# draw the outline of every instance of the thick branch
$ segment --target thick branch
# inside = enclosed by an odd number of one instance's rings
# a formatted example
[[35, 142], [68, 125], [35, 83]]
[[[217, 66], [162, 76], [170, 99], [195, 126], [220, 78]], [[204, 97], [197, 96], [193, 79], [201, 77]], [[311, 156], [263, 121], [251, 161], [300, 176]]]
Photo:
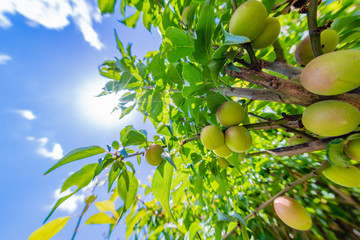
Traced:
[[335, 139], [340, 138], [344, 139], [351, 135], [356, 133], [360, 133], [360, 131], [355, 131], [344, 135], [333, 137], [329, 137], [317, 140], [310, 142], [300, 144], [272, 149], [247, 154], [246, 156], [252, 156], [265, 154], [269, 154], [277, 156], [289, 156], [298, 155], [304, 153], [308, 153], [312, 152], [326, 149], [327, 144], [331, 141]]
[[320, 33], [316, 31], [318, 26], [317, 25], [317, 10], [318, 0], [310, 0], [310, 1], [307, 12], [307, 16], [309, 33], [311, 45], [314, 57], [320, 56], [322, 54], [322, 50], [320, 42]]
[[264, 67], [266, 69], [282, 74], [288, 77], [288, 78], [292, 78], [300, 74], [301, 74], [302, 68], [296, 67], [288, 64], [284, 61], [277, 61], [273, 62], [269, 61], [261, 60], [262, 64]]
[[[294, 104], [304, 106], [308, 106], [318, 101], [330, 99], [343, 101], [351, 104], [360, 109], [360, 94], [356, 93], [346, 93], [338, 95], [332, 96], [321, 96], [311, 93], [301, 86], [301, 84], [278, 77], [272, 75], [264, 72], [258, 72], [254, 70], [245, 68], [239, 67], [239, 71], [231, 70], [226, 67], [225, 71], [227, 75], [245, 80], [246, 81], [253, 83], [268, 89], [268, 91], [273, 93], [273, 95], [262, 92], [263, 95], [269, 96], [271, 97], [269, 101], [279, 102], [287, 104]], [[237, 91], [233, 87], [232, 92]], [[238, 97], [242, 97], [242, 95], [238, 95]]]
[[[245, 221], [251, 218], [252, 217], [256, 217], [256, 216], [262, 209], [266, 207], [270, 204], [278, 197], [282, 195], [288, 191], [308, 180], [319, 175], [323, 170], [330, 166], [330, 164], [328, 161], [324, 161], [318, 168], [312, 172], [306, 175], [294, 182], [289, 185], [272, 197], [270, 199], [263, 203], [250, 214], [245, 217], [244, 219]], [[223, 240], [228, 238], [228, 237], [236, 232], [236, 228], [234, 228], [227, 234], [223, 236]]]
[[[238, 88], [230, 87], [232, 88], [220, 87], [221, 91], [227, 96], [237, 97], [241, 97], [250, 99], [255, 100], [261, 100], [275, 102], [283, 102], [283, 101], [280, 95], [275, 92], [270, 91], [266, 89], [258, 89], [242, 88]], [[217, 89], [213, 88], [215, 89], [210, 89], [213, 91], [217, 91]]]

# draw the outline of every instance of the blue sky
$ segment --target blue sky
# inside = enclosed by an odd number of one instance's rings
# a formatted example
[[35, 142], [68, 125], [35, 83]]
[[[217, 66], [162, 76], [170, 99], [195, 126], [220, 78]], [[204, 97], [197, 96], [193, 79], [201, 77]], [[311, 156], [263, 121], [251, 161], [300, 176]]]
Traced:
[[[119, 112], [110, 115], [110, 111], [116, 104], [116, 99], [121, 95], [95, 98], [107, 80], [98, 75], [98, 66], [105, 60], [118, 56], [113, 32], [114, 28], [125, 45], [129, 42], [133, 43], [132, 52], [140, 58], [148, 51], [158, 49], [161, 39], [155, 30], [151, 35], [142, 25], [132, 31], [116, 21], [123, 18], [119, 15], [101, 16], [97, 8], [97, 0], [1, 0], [0, 9], [0, 85], [2, 92], [0, 96], [0, 144], [1, 156], [0, 193], [2, 239], [27, 239], [30, 234], [40, 226], [58, 197], [61, 184], [71, 173], [81, 168], [86, 162], [72, 163], [58, 169], [46, 176], [42, 174], [65, 154], [75, 148], [91, 145], [105, 146], [118, 139], [120, 130], [125, 126], [131, 124], [138, 129], [146, 129], [151, 133], [152, 126], [149, 122], [144, 125], [134, 119], [142, 119], [133, 114], [123, 120], [118, 120]], [[50, 220], [61, 216], [73, 216], [65, 227], [54, 239], [70, 239], [77, 220], [76, 216], [83, 207], [83, 198], [87, 192], [82, 192], [57, 210]], [[75, 239], [103, 239], [103, 233], [107, 231], [107, 225], [92, 226], [83, 226]], [[138, 169], [136, 176], [144, 183], [155, 168], [146, 166]], [[121, 235], [125, 226], [121, 225], [112, 239], [124, 239]], [[97, 162], [96, 158], [87, 160], [86, 163]], [[84, 224], [89, 214], [82, 219]], [[122, 203], [118, 201], [117, 208]], [[92, 208], [93, 213], [97, 211]]]

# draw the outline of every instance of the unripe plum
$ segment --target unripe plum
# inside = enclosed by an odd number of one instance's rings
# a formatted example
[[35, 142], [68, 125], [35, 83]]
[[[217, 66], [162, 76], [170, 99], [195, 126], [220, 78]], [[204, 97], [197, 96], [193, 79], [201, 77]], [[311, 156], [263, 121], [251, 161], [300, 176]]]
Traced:
[[226, 157], [230, 156], [233, 152], [228, 148], [226, 144], [223, 144], [221, 147], [217, 148], [214, 150], [213, 150], [215, 154], [216, 154], [221, 157]]
[[327, 96], [341, 94], [352, 90], [360, 86], [360, 50], [341, 50], [322, 55], [312, 60], [303, 70], [300, 76], [301, 83], [304, 88], [313, 93], [320, 95], [325, 95]]
[[[300, 42], [295, 51], [295, 58], [296, 60], [299, 64], [304, 65], [308, 64], [314, 57], [312, 49], [310, 40], [310, 36], [307, 36], [305, 39]], [[338, 35], [336, 31], [331, 29], [326, 29], [320, 33], [320, 43], [322, 47], [322, 53], [326, 53], [334, 51], [337, 45], [339, 40]]]
[[350, 158], [354, 160], [360, 161], [360, 138], [358, 139], [350, 140], [344, 147], [344, 153]]
[[236, 10], [232, 16], [229, 25], [229, 32], [234, 35], [244, 36], [249, 38], [250, 40], [254, 40], [260, 33], [264, 27], [266, 22], [267, 15], [267, 11], [265, 7], [261, 2], [254, 0], [250, 0], [240, 5]]
[[312, 132], [321, 136], [337, 136], [345, 134], [350, 132], [354, 130], [360, 123], [360, 112], [357, 108], [350, 104], [345, 102], [333, 100], [326, 100], [324, 101], [317, 102], [307, 107], [302, 116], [302, 122], [306, 129], [310, 130]]
[[200, 135], [200, 139], [202, 143], [207, 149], [212, 150], [216, 149], [220, 147], [224, 144], [224, 135], [220, 128], [214, 125], [208, 125], [202, 129], [202, 131]]
[[231, 150], [234, 152], [244, 152], [250, 149], [252, 142], [252, 138], [250, 133], [245, 127], [239, 126], [235, 126], [228, 128], [225, 133], [225, 143], [229, 148]]
[[224, 169], [228, 168], [229, 164], [229, 162], [224, 158], [219, 158], [218, 160], [218, 164], [220, 168]]
[[284, 196], [283, 196], [276, 198], [274, 201], [274, 209], [279, 218], [286, 224], [291, 227], [298, 230], [305, 231], [309, 230], [312, 226], [312, 221], [310, 215], [303, 206], [294, 199]]
[[147, 149], [145, 152], [145, 158], [148, 163], [153, 166], [156, 166], [160, 164], [164, 160], [161, 156], [161, 155], [164, 151], [162, 147], [160, 145], [154, 144], [147, 148]]
[[243, 121], [245, 116], [245, 111], [241, 104], [237, 102], [231, 101], [227, 101], [222, 104], [218, 109], [216, 115], [217, 119], [219, 123], [226, 127], [234, 126], [237, 125]]
[[305, 143], [308, 141], [305, 137], [299, 135], [295, 135], [291, 137], [288, 139], [288, 143], [289, 147], [291, 145], [295, 145]]
[[259, 35], [251, 42], [252, 47], [255, 49], [260, 49], [265, 48], [269, 46], [274, 43], [280, 33], [280, 29], [281, 29], [280, 23], [278, 19], [273, 17], [269, 17], [266, 19], [266, 23], [263, 29]]
[[347, 187], [359, 187], [360, 185], [360, 170], [354, 166], [350, 165], [346, 167], [342, 167], [334, 165], [332, 165], [326, 169], [322, 172], [325, 177], [331, 181], [340, 185]]

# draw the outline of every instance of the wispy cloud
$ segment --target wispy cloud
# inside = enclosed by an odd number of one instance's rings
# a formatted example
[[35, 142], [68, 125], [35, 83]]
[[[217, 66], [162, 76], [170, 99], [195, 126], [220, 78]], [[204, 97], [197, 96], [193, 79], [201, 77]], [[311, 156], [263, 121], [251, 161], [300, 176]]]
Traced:
[[45, 137], [37, 139], [31, 136], [26, 138], [28, 139], [26, 140], [33, 141], [34, 141], [38, 143], [38, 146], [36, 150], [36, 153], [43, 157], [48, 158], [50, 158], [54, 160], [57, 160], [63, 157], [63, 151], [62, 146], [58, 143], [54, 143], [51, 150], [50, 151], [47, 147], [49, 140], [49, 139]]
[[101, 16], [96, 6], [91, 5], [88, 1], [84, 0], [1, 0], [0, 9], [0, 27], [6, 28], [11, 26], [12, 24], [9, 17], [4, 14], [14, 14], [19, 13], [28, 19], [30, 27], [31, 26], [41, 25], [50, 29], [61, 29], [70, 24], [69, 18], [72, 20], [82, 33], [85, 40], [90, 43], [90, 45], [97, 49], [101, 49], [103, 46], [96, 32], [93, 27], [93, 21], [100, 22]]
[[[76, 194], [75, 194], [69, 198], [60, 205], [59, 204], [58, 210], [61, 210], [70, 213], [74, 213], [80, 205], [84, 203], [85, 198], [92, 190], [95, 184], [95, 181], [91, 181], [89, 185], [81, 190]], [[53, 195], [54, 201], [51, 205], [47, 205], [46, 204], [45, 209], [49, 210], [50, 209], [54, 206], [57, 200], [72, 193], [73, 192], [69, 189], [63, 192], [61, 192], [61, 188], [59, 188], [54, 191]]]
[[33, 119], [37, 118], [35, 114], [30, 110], [15, 110], [15, 112], [22, 116], [24, 118], [28, 120], [35, 120]]
[[[5, 54], [0, 53], [0, 64], [7, 64], [8, 61], [12, 59], [11, 57]], [[0, 17], [0, 21], [1, 23], [1, 19]]]

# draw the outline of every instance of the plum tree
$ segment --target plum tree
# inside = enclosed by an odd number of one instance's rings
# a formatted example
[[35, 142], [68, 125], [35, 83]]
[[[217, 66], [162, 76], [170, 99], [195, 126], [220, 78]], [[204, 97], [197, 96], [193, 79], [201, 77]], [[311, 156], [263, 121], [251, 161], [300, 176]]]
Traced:
[[360, 112], [357, 108], [350, 104], [345, 102], [333, 100], [326, 100], [324, 101], [316, 102], [305, 109], [302, 116], [302, 122], [307, 129], [312, 132], [321, 136], [337, 136], [345, 134], [355, 130], [360, 123]]
[[206, 148], [210, 150], [214, 150], [220, 147], [224, 144], [224, 135], [220, 128], [214, 125], [208, 125], [202, 129], [200, 137], [202, 143]]
[[354, 166], [350, 165], [348, 167], [344, 167], [333, 165], [326, 169], [322, 172], [325, 177], [331, 181], [337, 184], [347, 187], [359, 187], [360, 185], [360, 170]]
[[286, 224], [291, 227], [298, 230], [305, 231], [309, 230], [312, 226], [312, 221], [310, 215], [302, 205], [298, 203], [295, 199], [289, 197], [283, 196], [279, 197], [274, 200], [274, 209], [279, 218]]
[[[207, 239], [305, 239], [313, 240], [340, 238], [346, 240], [357, 239], [360, 212], [357, 201], [360, 196], [359, 188], [349, 188], [345, 191], [320, 173], [343, 185], [357, 186], [359, 179], [358, 166], [346, 157], [344, 151], [358, 148], [349, 135], [358, 134], [360, 101], [359, 84], [359, 50], [357, 1], [298, 1], [264, 0], [260, 1], [190, 0], [129, 1], [101, 0], [102, 14], [109, 12], [109, 5], [118, 3], [120, 22], [132, 28], [136, 25], [160, 36], [157, 47], [139, 57], [133, 54], [139, 51], [137, 44], [124, 46], [121, 38], [115, 30], [116, 57], [101, 64], [98, 72], [108, 80], [99, 95], [120, 94], [120, 100], [114, 104], [121, 114], [120, 119], [135, 111], [143, 116], [143, 122], [134, 121], [134, 125], [126, 126], [120, 131], [119, 138], [106, 147], [94, 146], [78, 148], [67, 154], [45, 173], [50, 172], [63, 165], [86, 158], [90, 158], [83, 168], [71, 175], [63, 184], [64, 194], [71, 184], [79, 187], [74, 191], [80, 191], [97, 183], [84, 203], [84, 211], [71, 216], [79, 217], [75, 231], [86, 231], [80, 225], [87, 209], [95, 213], [86, 220], [85, 224], [107, 224], [107, 239], [115, 231], [123, 232], [118, 223], [126, 224], [125, 238], [176, 239], [196, 238]], [[299, 43], [303, 31], [309, 31], [314, 59], [303, 68], [297, 66], [292, 52]], [[265, 25], [268, 13], [279, 20], [284, 31], [270, 48], [254, 50], [263, 33], [272, 33]], [[340, 34], [336, 52], [322, 54], [330, 44], [322, 47], [318, 32], [330, 27]], [[163, 155], [163, 161], [155, 170], [153, 174], [143, 167], [142, 155], [154, 155], [145, 150], [150, 144], [159, 144], [164, 150], [157, 147], [156, 159]], [[286, 142], [294, 133], [305, 137], [309, 143], [287, 146]], [[223, 116], [216, 113], [221, 103], [230, 102], [241, 102], [242, 110], [237, 110], [227, 103], [219, 111], [228, 109]], [[73, 192], [57, 201], [46, 220], [62, 202], [77, 192]], [[219, 157], [225, 158], [231, 165], [224, 171], [219, 169], [221, 165]], [[285, 224], [276, 219], [270, 207], [272, 203]], [[351, 165], [347, 168], [339, 168], [330, 164]], [[287, 193], [295, 196], [293, 200], [281, 196]], [[310, 230], [304, 233], [289, 228]], [[239, 118], [243, 110], [246, 114], [243, 120]], [[303, 207], [295, 201], [301, 197]], [[104, 201], [97, 201], [98, 192]], [[45, 233], [49, 232], [48, 225], [44, 225]], [[326, 29], [321, 35], [332, 32]], [[143, 181], [149, 173], [151, 178]], [[105, 192], [100, 186], [107, 186]], [[311, 218], [304, 208], [312, 214]]]
[[225, 127], [227, 127], [234, 126], [239, 124], [244, 120], [245, 114], [244, 108], [239, 103], [232, 101], [227, 101], [222, 104], [218, 109], [216, 115], [218, 122]]
[[[304, 65], [308, 64], [314, 57], [311, 46], [310, 40], [310, 36], [307, 36], [305, 39], [300, 42], [295, 51], [295, 58], [296, 60], [299, 64]], [[320, 42], [322, 49], [322, 53], [326, 53], [334, 51], [339, 41], [338, 34], [335, 30], [331, 29], [326, 29], [320, 33]]]
[[224, 158], [218, 158], [218, 164], [220, 168], [225, 169], [229, 167], [229, 162]]
[[249, 38], [250, 40], [254, 40], [261, 32], [266, 24], [267, 12], [266, 8], [261, 2], [254, 0], [249, 0], [244, 3], [238, 7], [232, 16], [230, 20], [229, 27], [229, 32], [234, 35], [244, 36]]
[[146, 160], [149, 164], [153, 166], [157, 166], [165, 160], [161, 157], [161, 155], [164, 151], [164, 150], [161, 146], [157, 144], [154, 144], [147, 148], [147, 149], [144, 154]]
[[350, 158], [355, 160], [360, 161], [360, 138], [352, 140], [350, 140], [344, 147], [344, 151], [346, 155]]
[[224, 144], [218, 148], [217, 147], [214, 151], [214, 153], [221, 157], [226, 157], [230, 156], [233, 152], [228, 148], [226, 144]]
[[234, 152], [244, 152], [250, 149], [252, 142], [252, 138], [250, 133], [245, 127], [241, 126], [235, 126], [228, 128], [225, 132], [225, 143], [228, 147], [228, 148]]
[[269, 17], [266, 19], [266, 23], [263, 29], [259, 35], [251, 42], [252, 47], [255, 49], [260, 49], [269, 47], [269, 46], [275, 42], [277, 38], [280, 33], [280, 29], [281, 29], [280, 23], [278, 19], [273, 17]]
[[316, 94], [330, 96], [344, 93], [354, 89], [360, 86], [360, 67], [360, 50], [341, 50], [334, 52], [324, 54], [316, 58], [306, 65], [300, 76], [300, 80], [303, 87], [309, 91]]

